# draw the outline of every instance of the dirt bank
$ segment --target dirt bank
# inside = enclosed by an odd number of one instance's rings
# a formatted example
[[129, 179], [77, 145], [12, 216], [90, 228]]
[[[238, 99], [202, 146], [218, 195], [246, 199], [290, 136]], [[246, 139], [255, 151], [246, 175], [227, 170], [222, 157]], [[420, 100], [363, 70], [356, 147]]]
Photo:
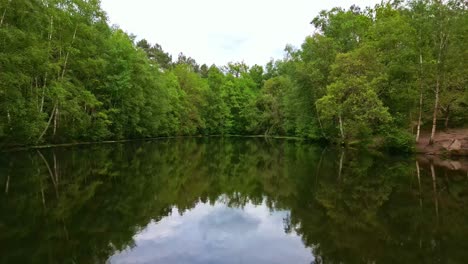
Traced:
[[451, 129], [444, 131], [440, 131], [436, 133], [435, 137], [434, 144], [430, 145], [429, 142], [430, 137], [430, 133], [425, 133], [421, 134], [421, 138], [416, 146], [416, 151], [423, 154], [430, 155], [437, 155], [460, 156], [468, 156], [468, 128], [463, 129]]

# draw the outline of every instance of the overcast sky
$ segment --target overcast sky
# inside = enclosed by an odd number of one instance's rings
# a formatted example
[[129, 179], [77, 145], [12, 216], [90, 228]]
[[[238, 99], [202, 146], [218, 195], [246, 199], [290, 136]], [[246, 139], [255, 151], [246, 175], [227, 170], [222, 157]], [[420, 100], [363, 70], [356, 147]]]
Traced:
[[296, 47], [300, 46], [306, 36], [312, 34], [314, 29], [310, 22], [321, 10], [338, 6], [349, 8], [352, 4], [356, 4], [362, 8], [366, 6], [373, 6], [381, 0], [344, 0], [334, 1], [300, 0], [172, 0], [101, 0], [103, 9], [107, 12], [111, 24], [115, 24], [127, 32], [136, 35], [138, 39], [144, 38], [153, 43], [159, 43], [165, 51], [170, 53], [175, 60], [180, 52], [192, 57], [199, 63], [223, 65], [230, 61], [244, 61], [250, 65], [255, 64], [264, 65], [272, 58], [278, 59], [283, 57], [283, 50], [286, 44], [291, 44]]

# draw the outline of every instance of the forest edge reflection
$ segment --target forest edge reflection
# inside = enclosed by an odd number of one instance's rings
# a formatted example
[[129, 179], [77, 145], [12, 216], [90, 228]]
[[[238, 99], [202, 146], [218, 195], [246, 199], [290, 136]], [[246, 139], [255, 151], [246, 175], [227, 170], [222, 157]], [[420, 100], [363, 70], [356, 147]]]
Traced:
[[134, 243], [133, 236], [152, 221], [156, 222], [169, 215], [174, 206], [182, 213], [189, 211], [199, 202], [213, 204], [223, 196], [227, 206], [242, 208], [246, 203], [259, 204], [263, 202], [272, 210], [290, 210], [289, 217], [285, 219], [284, 228], [286, 232], [293, 230], [302, 237], [305, 246], [310, 247], [317, 263], [341, 262], [346, 263], [374, 262], [378, 263], [439, 262], [461, 263], [468, 255], [462, 246], [468, 243], [468, 216], [466, 208], [468, 184], [468, 175], [462, 171], [454, 171], [412, 158], [399, 158], [331, 149], [305, 143], [282, 140], [265, 141], [260, 139], [176, 139], [157, 142], [137, 142], [122, 144], [73, 147], [10, 153], [0, 157], [0, 183], [5, 183], [4, 195], [0, 195], [0, 204], [3, 211], [1, 218], [2, 263], [32, 262], [39, 263], [104, 263], [116, 250], [123, 250]]

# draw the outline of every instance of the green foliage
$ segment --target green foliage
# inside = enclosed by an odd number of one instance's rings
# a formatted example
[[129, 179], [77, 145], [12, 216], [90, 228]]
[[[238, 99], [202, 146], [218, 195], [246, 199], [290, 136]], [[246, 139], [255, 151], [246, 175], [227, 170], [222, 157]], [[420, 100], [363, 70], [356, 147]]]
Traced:
[[315, 17], [311, 23], [322, 32], [324, 36], [332, 38], [338, 46], [339, 52], [348, 52], [358, 47], [360, 42], [365, 36], [368, 29], [372, 24], [371, 17], [360, 9], [358, 6], [353, 6], [348, 10], [344, 10], [340, 8], [334, 8], [329, 11], [321, 11], [319, 16]]
[[[339, 126], [335, 131], [339, 130], [343, 141], [350, 141], [358, 139], [366, 139], [376, 132], [380, 126], [391, 122], [391, 117], [387, 109], [380, 100], [373, 86], [377, 78], [373, 78], [374, 71], [378, 69], [378, 65], [372, 65], [371, 61], [370, 54], [367, 50], [356, 50], [355, 52], [337, 55], [336, 61], [332, 66], [332, 70], [333, 82], [327, 86], [327, 94], [317, 101], [317, 106], [323, 119], [328, 127]], [[361, 55], [363, 52], [365, 56]]]
[[388, 150], [392, 152], [400, 153], [402, 152], [406, 153], [410, 153], [414, 152], [414, 136], [410, 133], [406, 131], [399, 129], [393, 128], [389, 128], [389, 130], [384, 132], [386, 133], [385, 137], [383, 147]]
[[[192, 58], [180, 53], [176, 61], [158, 44], [152, 44], [143, 39], [136, 43], [134, 38], [118, 28], [110, 27], [98, 1], [15, 1], [1, 0], [0, 13], [2, 20], [0, 27], [0, 145], [30, 144], [185, 135], [246, 135], [257, 134], [295, 136], [317, 140], [352, 142], [369, 142], [376, 137], [392, 138], [390, 145], [406, 145], [400, 132], [410, 130], [418, 120], [419, 114], [423, 124], [431, 123], [434, 112], [437, 119], [444, 119], [446, 127], [464, 125], [468, 120], [467, 88], [467, 5], [459, 0], [445, 2], [412, 0], [384, 3], [362, 10], [355, 5], [348, 9], [335, 8], [323, 11], [311, 22], [317, 29], [315, 34], [306, 37], [299, 50], [287, 44], [284, 59], [270, 61], [264, 67], [257, 65], [250, 67], [243, 62], [231, 62], [222, 67], [200, 65]], [[434, 92], [438, 91], [437, 108]]]

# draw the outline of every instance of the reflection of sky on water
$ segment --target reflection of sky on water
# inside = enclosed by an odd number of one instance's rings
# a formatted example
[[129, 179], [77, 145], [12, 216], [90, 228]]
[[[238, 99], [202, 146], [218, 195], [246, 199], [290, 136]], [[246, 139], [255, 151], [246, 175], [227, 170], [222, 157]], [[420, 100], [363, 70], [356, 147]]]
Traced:
[[116, 254], [110, 258], [110, 263], [114, 264], [141, 263], [198, 263], [310, 263], [313, 259], [310, 249], [304, 247], [300, 237], [294, 233], [288, 234], [284, 233], [283, 220], [287, 215], [286, 211], [271, 212], [264, 204], [257, 206], [248, 203], [243, 209], [237, 208], [230, 208], [219, 202], [212, 206], [201, 202], [191, 210], [186, 212], [181, 216], [175, 208], [172, 214], [157, 223], [152, 222], [147, 227], [134, 237], [135, 247]]

